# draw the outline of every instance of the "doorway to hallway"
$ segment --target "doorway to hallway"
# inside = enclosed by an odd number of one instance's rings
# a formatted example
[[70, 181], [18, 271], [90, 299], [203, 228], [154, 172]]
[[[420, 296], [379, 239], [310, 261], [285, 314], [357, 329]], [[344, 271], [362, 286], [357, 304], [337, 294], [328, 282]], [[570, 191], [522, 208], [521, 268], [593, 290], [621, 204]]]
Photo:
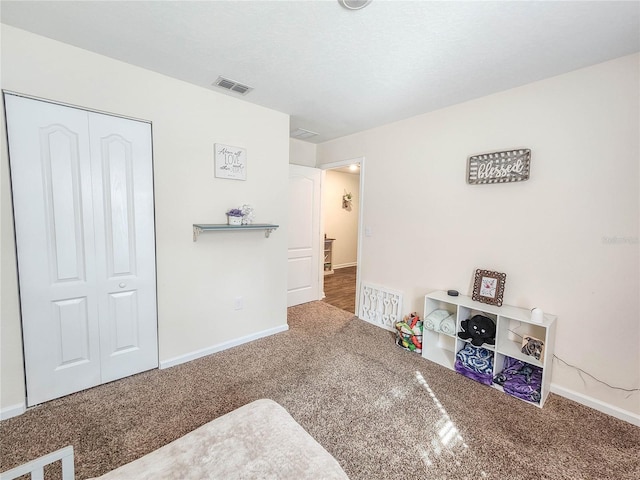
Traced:
[[357, 312], [360, 251], [361, 243], [362, 201], [362, 187], [364, 158], [357, 158], [323, 165], [321, 166], [325, 171], [322, 188], [322, 218], [324, 242], [324, 283], [323, 287], [324, 301], [337, 307], [353, 313]]

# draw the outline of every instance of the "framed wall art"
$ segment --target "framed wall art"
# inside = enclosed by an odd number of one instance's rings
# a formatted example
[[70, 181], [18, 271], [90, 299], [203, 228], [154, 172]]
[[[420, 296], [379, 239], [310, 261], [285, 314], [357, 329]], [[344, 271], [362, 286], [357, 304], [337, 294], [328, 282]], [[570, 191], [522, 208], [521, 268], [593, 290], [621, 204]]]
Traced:
[[215, 177], [220, 178], [239, 180], [246, 180], [246, 176], [247, 156], [246, 149], [217, 143], [214, 146], [215, 172]]
[[521, 352], [526, 355], [533, 356], [536, 360], [543, 361], [544, 351], [544, 341], [537, 338], [525, 335], [522, 342]]
[[484, 303], [498, 306], [502, 306], [504, 290], [507, 274], [488, 270], [477, 269], [475, 273], [474, 284], [472, 299]]

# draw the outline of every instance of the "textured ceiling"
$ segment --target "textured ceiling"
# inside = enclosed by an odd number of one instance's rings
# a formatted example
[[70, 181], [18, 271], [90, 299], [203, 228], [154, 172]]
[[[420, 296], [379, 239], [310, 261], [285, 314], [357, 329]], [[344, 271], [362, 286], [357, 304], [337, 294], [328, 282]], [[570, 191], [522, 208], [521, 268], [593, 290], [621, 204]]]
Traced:
[[[113, 1], [51, 2], [1, 1], [1, 22], [289, 114], [292, 130], [298, 127], [320, 133], [307, 141], [318, 143], [639, 51], [640, 47], [640, 2], [580, 1], [447, 2], [375, 0], [363, 10], [351, 11], [341, 7], [336, 0], [302, 1]], [[210, 85], [221, 75], [256, 88], [243, 98]]]

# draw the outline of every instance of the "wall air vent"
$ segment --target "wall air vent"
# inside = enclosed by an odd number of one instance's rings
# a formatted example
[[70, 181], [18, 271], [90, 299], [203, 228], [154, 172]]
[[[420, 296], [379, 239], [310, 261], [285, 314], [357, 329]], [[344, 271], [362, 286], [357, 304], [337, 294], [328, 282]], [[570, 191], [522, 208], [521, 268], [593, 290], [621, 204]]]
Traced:
[[253, 88], [235, 81], [219, 76], [217, 80], [215, 81], [213, 85], [231, 91], [238, 93], [242, 95], [245, 95], [253, 89]]
[[298, 128], [290, 132], [290, 137], [292, 138], [301, 139], [305, 139], [318, 135], [318, 133], [307, 130], [300, 128]]

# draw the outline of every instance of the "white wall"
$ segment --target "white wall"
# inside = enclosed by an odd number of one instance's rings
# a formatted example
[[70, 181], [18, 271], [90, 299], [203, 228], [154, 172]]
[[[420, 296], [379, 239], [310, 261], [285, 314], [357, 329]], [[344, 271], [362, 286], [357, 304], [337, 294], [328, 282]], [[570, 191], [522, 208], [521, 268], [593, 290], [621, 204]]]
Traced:
[[[359, 208], [359, 175], [350, 173], [326, 170], [325, 179], [322, 189], [322, 208], [324, 231], [328, 238], [334, 238], [332, 253], [333, 268], [337, 268], [356, 265], [357, 261], [358, 222]], [[342, 197], [347, 192], [352, 193], [351, 209], [342, 209]]]
[[[421, 296], [433, 290], [453, 288], [470, 295], [474, 269], [485, 268], [507, 273], [504, 303], [530, 308], [536, 305], [559, 316], [556, 356], [613, 385], [631, 389], [640, 387], [639, 276], [639, 73], [640, 55], [633, 55], [318, 145], [318, 165], [364, 155], [367, 160], [364, 225], [372, 227], [372, 237], [364, 237], [361, 269], [362, 281], [404, 291], [406, 312], [423, 309]], [[525, 146], [532, 149], [531, 179], [524, 183], [472, 186], [466, 184], [466, 159], [470, 154]], [[636, 415], [640, 414], [640, 396], [607, 387], [556, 361], [552, 381], [561, 388]]]
[[[164, 362], [247, 336], [286, 327], [286, 290], [287, 196], [281, 194], [288, 189], [289, 120], [287, 115], [38, 36], [2, 24], [2, 88], [84, 107], [153, 121], [153, 139], [156, 222], [159, 341], [160, 362]], [[5, 409], [24, 402], [24, 386], [10, 197], [8, 190], [8, 155], [3, 132], [1, 175], [2, 195], [2, 246], [1, 389], [0, 408]], [[281, 225], [268, 239], [260, 231], [205, 233], [195, 244], [192, 240], [192, 223], [226, 223], [225, 210], [247, 202], [255, 207], [256, 221]], [[216, 179], [213, 174], [213, 145], [217, 142], [247, 148], [247, 181]], [[244, 309], [236, 312], [232, 306], [235, 295], [244, 296]]]
[[290, 138], [289, 158], [289, 162], [293, 164], [311, 167], [316, 167], [316, 152], [317, 148], [315, 144], [296, 139]]

